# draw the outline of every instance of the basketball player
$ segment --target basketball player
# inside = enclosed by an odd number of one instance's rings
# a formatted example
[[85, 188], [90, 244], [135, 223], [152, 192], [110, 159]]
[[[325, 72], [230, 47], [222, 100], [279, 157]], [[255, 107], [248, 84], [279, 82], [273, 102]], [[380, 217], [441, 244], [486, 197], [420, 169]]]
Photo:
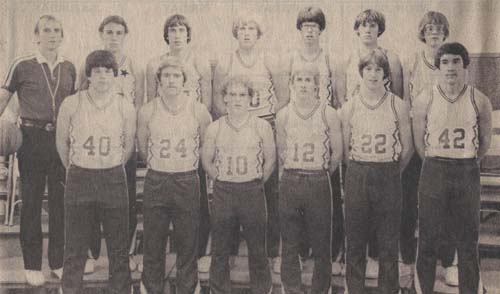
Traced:
[[479, 159], [484, 155], [489, 147], [491, 138], [491, 115], [492, 107], [488, 97], [473, 87], [465, 84], [466, 71], [470, 61], [467, 49], [461, 43], [445, 43], [438, 50], [434, 63], [438, 70], [439, 76], [438, 83], [430, 88], [424, 90], [413, 100], [413, 126], [416, 148], [423, 161], [418, 193], [419, 201], [419, 237], [418, 241], [416, 289], [421, 293], [433, 293], [436, 269], [436, 260], [440, 234], [446, 219], [451, 219], [452, 246], [456, 246], [458, 254], [459, 293], [481, 293], [478, 248], [480, 193]]
[[63, 102], [57, 124], [57, 148], [64, 166], [68, 169], [65, 195], [66, 237], [62, 289], [64, 294], [79, 293], [81, 286], [88, 249], [93, 238], [95, 222], [103, 225], [109, 260], [109, 293], [130, 293], [130, 276], [128, 254], [128, 217], [128, 198], [126, 176], [124, 166], [133, 152], [136, 124], [136, 113], [132, 104], [114, 90], [113, 85], [118, 74], [118, 66], [111, 52], [103, 50], [98, 50], [90, 53], [86, 60], [86, 75], [89, 82], [89, 89], [80, 91]]
[[144, 106], [139, 113], [137, 133], [141, 156], [148, 163], [148, 171], [146, 175], [143, 202], [144, 212], [144, 270], [142, 279], [147, 293], [163, 293], [165, 272], [165, 249], [170, 221], [174, 224], [174, 241], [177, 252], [177, 293], [193, 293], [197, 283], [198, 236], [200, 207], [200, 183], [197, 171], [199, 158], [199, 150], [206, 127], [211, 121], [211, 117], [205, 106], [186, 94], [183, 87], [186, 75], [179, 61], [175, 57], [170, 57], [161, 63], [158, 72], [159, 87], [160, 92], [158, 97]]
[[[326, 27], [326, 21], [324, 13], [320, 8], [309, 6], [301, 10], [297, 16], [296, 25], [296, 29], [300, 32], [302, 43], [299, 48], [295, 49], [285, 55], [285, 60], [282, 66], [284, 70], [284, 74], [287, 85], [291, 84], [291, 77], [293, 72], [306, 66], [314, 66], [319, 70], [320, 76], [319, 82], [318, 97], [327, 104], [335, 108], [340, 107], [337, 90], [334, 86], [333, 78], [340, 75], [338, 64], [338, 59], [334, 59], [327, 49], [320, 46], [320, 37]], [[332, 232], [332, 274], [338, 275], [342, 272], [342, 267], [341, 263], [344, 239], [344, 230], [340, 180], [340, 168], [334, 171], [331, 175], [333, 203], [333, 208], [332, 215], [333, 219]], [[310, 245], [305, 238], [303, 242], [301, 253], [301, 257], [307, 257]], [[293, 88], [291, 86], [289, 98], [293, 99], [294, 95]]]
[[250, 286], [252, 293], [270, 293], [272, 286], [271, 276], [266, 253], [266, 231], [267, 213], [264, 189], [264, 184], [272, 174], [275, 163], [275, 143], [272, 129], [268, 122], [251, 114], [249, 108], [254, 89], [249, 80], [243, 76], [236, 76], [229, 79], [222, 88], [222, 93], [228, 114], [220, 118], [208, 127], [202, 153], [203, 168], [214, 182], [213, 200], [211, 213], [212, 239], [212, 257], [210, 269], [210, 288], [213, 294], [226, 293], [231, 293], [231, 286], [229, 265], [230, 243], [235, 222], [243, 227], [243, 234], [248, 246], [248, 259], [250, 274]]
[[[346, 63], [340, 66], [342, 74], [335, 77], [335, 81], [339, 100], [341, 104], [357, 94], [361, 86], [362, 82], [358, 67], [360, 59], [376, 49], [382, 50], [387, 56], [389, 63], [390, 72], [385, 82], [386, 89], [402, 99], [403, 95], [403, 82], [402, 67], [398, 56], [392, 51], [382, 48], [378, 44], [378, 38], [385, 32], [386, 24], [384, 15], [380, 12], [372, 9], [367, 9], [358, 15], [354, 23], [354, 30], [359, 39], [359, 44], [357, 49], [353, 50], [347, 59]], [[369, 241], [368, 252], [368, 262], [366, 268], [366, 277], [374, 279], [378, 278], [378, 264], [376, 259], [378, 255], [374, 231], [375, 230], [371, 230], [371, 237]]]
[[[214, 87], [215, 91], [214, 102], [218, 115], [226, 113], [225, 106], [221, 92], [224, 80], [230, 76], [245, 75], [250, 79], [254, 88], [254, 94], [248, 108], [251, 114], [267, 120], [274, 128], [276, 110], [285, 105], [288, 101], [283, 102], [276, 93], [274, 81], [278, 80], [277, 71], [276, 56], [272, 57], [259, 49], [257, 43], [263, 33], [256, 15], [246, 14], [233, 21], [233, 36], [238, 42], [238, 49], [225, 58], [220, 60], [217, 65], [214, 77]], [[278, 172], [276, 168], [269, 179], [265, 184], [265, 191], [268, 216], [267, 233], [267, 254], [273, 261], [273, 268], [279, 272], [280, 261], [278, 257], [280, 240], [278, 210]], [[239, 226], [235, 233], [235, 250], [239, 244]]]
[[[438, 82], [439, 71], [434, 64], [434, 59], [439, 48], [449, 36], [449, 24], [446, 17], [442, 13], [434, 11], [428, 11], [423, 17], [419, 24], [418, 35], [419, 40], [425, 45], [423, 50], [419, 50], [410, 55], [406, 61], [404, 66], [405, 88], [405, 100], [412, 104], [414, 100], [424, 89], [429, 88]], [[418, 211], [417, 207], [418, 201], [418, 183], [421, 170], [422, 160], [416, 151], [402, 175], [403, 194], [400, 245], [400, 249], [402, 261], [400, 265], [400, 276], [414, 277], [414, 266], [416, 258], [416, 253], [417, 241], [415, 237], [415, 232], [417, 223]], [[443, 244], [440, 250], [440, 257], [443, 265], [446, 269], [445, 279], [447, 284], [453, 286], [458, 286], [458, 270], [456, 263], [455, 248], [451, 248], [448, 239], [450, 230], [445, 227], [443, 231]], [[412, 283], [414, 278], [409, 278], [404, 286], [407, 290], [413, 288]]]
[[366, 252], [370, 231], [374, 229], [379, 250], [379, 265], [378, 288], [380, 293], [399, 293], [398, 256], [399, 249], [398, 244], [400, 227], [402, 190], [400, 176], [413, 152], [413, 146], [408, 105], [401, 99], [386, 89], [384, 85], [390, 73], [388, 58], [382, 49], [376, 49], [360, 59], [358, 70], [362, 80], [359, 91], [346, 102], [340, 111], [344, 136], [344, 150], [348, 150], [345, 154], [348, 161], [345, 186], [346, 246], [346, 286], [349, 293], [365, 293]]
[[41, 270], [42, 266], [42, 234], [41, 219], [42, 201], [46, 184], [48, 184], [48, 198], [50, 210], [49, 217], [49, 238], [48, 253], [49, 265], [53, 273], [60, 278], [62, 274], [64, 247], [64, 189], [65, 171], [57, 153], [55, 141], [55, 123], [57, 119], [60, 106], [64, 99], [75, 92], [76, 71], [74, 65], [57, 52], [64, 37], [61, 22], [51, 15], [44, 15], [37, 21], [34, 32], [38, 48], [37, 52], [31, 55], [19, 58], [12, 64], [0, 90], [0, 116], [3, 113], [13, 94], [17, 92], [23, 137], [23, 142], [17, 154], [18, 158], [21, 183], [21, 191], [23, 203], [21, 213], [20, 236], [26, 279], [30, 285], [39, 286], [45, 283], [45, 278]]
[[282, 241], [282, 254], [281, 277], [285, 293], [302, 293], [301, 272], [299, 262], [300, 244], [303, 238], [302, 234], [306, 233], [306, 237], [312, 246], [312, 253], [314, 260], [314, 266], [311, 293], [329, 293], [332, 269], [331, 264], [331, 235], [332, 205], [331, 186], [329, 174], [335, 171], [342, 157], [342, 135], [340, 127], [340, 122], [334, 109], [330, 107], [318, 97], [320, 82], [320, 73], [314, 65], [309, 64], [294, 71], [292, 75], [291, 86], [295, 96], [288, 105], [277, 114], [277, 137], [280, 168], [280, 193], [279, 202], [280, 226]]
[[378, 44], [379, 37], [385, 32], [386, 26], [385, 17], [381, 12], [371, 9], [367, 9], [360, 13], [356, 18], [354, 25], [354, 30], [359, 39], [359, 43], [358, 48], [352, 51], [347, 60], [340, 68], [344, 70], [341, 76], [336, 76], [336, 86], [338, 89], [338, 98], [342, 104], [359, 91], [362, 81], [358, 68], [359, 60], [364, 56], [376, 49], [381, 49], [388, 58], [391, 71], [385, 85], [387, 89], [399, 97], [403, 98], [403, 76], [401, 63], [398, 56], [393, 52], [389, 50], [381, 48]]
[[158, 96], [159, 84], [156, 78], [156, 74], [158, 66], [162, 61], [169, 56], [177, 57], [181, 61], [186, 72], [186, 82], [184, 87], [187, 94], [191, 97], [193, 97], [207, 106], [207, 109], [211, 110], [212, 98], [212, 88], [211, 84], [212, 74], [208, 58], [203, 57], [200, 53], [193, 50], [190, 45], [192, 34], [191, 27], [186, 17], [178, 14], [174, 14], [167, 19], [164, 25], [163, 38], [167, 45], [169, 51], [162, 55], [154, 58], [148, 63], [146, 73], [147, 100], [150, 101]]
[[[137, 112], [143, 104], [144, 86], [144, 74], [142, 69], [129, 57], [124, 54], [123, 49], [129, 30], [126, 21], [120, 16], [116, 15], [112, 15], [105, 18], [101, 23], [99, 27], [99, 33], [105, 49], [112, 52], [118, 64], [118, 75], [115, 84], [117, 92], [122, 94], [127, 100], [135, 106]], [[129, 240], [132, 241], [137, 222], [136, 207], [136, 179], [137, 157], [135, 150], [125, 166], [129, 198]], [[91, 254], [93, 258], [88, 258], [85, 269], [85, 273], [93, 272], [96, 260], [99, 256], [101, 241], [100, 226], [97, 226], [94, 241], [91, 246]], [[82, 67], [80, 90], [88, 89], [88, 80], [84, 72], [84, 67]], [[129, 264], [131, 271], [135, 270], [136, 264], [131, 255], [129, 259]]]
[[[196, 52], [190, 45], [192, 34], [192, 28], [186, 17], [177, 13], [168, 17], [164, 25], [163, 34], [163, 38], [169, 50], [168, 52], [151, 60], [147, 66], [146, 73], [147, 101], [150, 101], [159, 95], [158, 91], [159, 83], [157, 79], [157, 69], [161, 61], [171, 56], [178, 58], [181, 62], [186, 76], [186, 80], [184, 84], [184, 90], [190, 97], [194, 97], [197, 101], [203, 103], [211, 112], [212, 98], [212, 71], [208, 59], [200, 51]], [[208, 270], [209, 258], [204, 258], [208, 242], [210, 229], [209, 222], [208, 202], [206, 176], [200, 164], [199, 171], [200, 180], [201, 198], [200, 244], [199, 253], [201, 269]]]

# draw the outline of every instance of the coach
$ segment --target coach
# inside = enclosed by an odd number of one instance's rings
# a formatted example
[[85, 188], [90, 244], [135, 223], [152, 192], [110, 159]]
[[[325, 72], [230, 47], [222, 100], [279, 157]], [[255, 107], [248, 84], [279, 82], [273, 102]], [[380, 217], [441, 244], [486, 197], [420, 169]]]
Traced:
[[42, 247], [41, 213], [42, 199], [47, 181], [48, 187], [50, 213], [49, 218], [49, 238], [48, 253], [49, 265], [53, 273], [60, 279], [62, 272], [64, 245], [64, 187], [65, 171], [56, 150], [55, 139], [55, 124], [59, 107], [64, 99], [75, 92], [76, 71], [74, 65], [57, 53], [63, 38], [62, 24], [54, 16], [44, 15], [37, 21], [34, 31], [36, 41], [38, 45], [38, 51], [31, 55], [19, 58], [11, 66], [0, 90], [0, 115], [3, 113], [13, 94], [17, 92], [21, 122], [21, 129], [23, 136], [23, 143], [18, 152], [19, 167], [21, 182], [21, 191], [23, 202], [21, 213], [20, 238], [23, 255], [26, 279], [29, 284], [36, 286], [44, 284], [45, 279], [41, 271], [42, 261]]

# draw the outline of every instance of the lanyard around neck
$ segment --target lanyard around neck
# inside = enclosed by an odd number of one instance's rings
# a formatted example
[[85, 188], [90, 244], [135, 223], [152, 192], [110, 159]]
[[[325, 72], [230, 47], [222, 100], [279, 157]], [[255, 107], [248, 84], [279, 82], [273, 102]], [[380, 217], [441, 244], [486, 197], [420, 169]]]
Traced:
[[52, 99], [52, 103], [53, 117], [53, 121], [57, 120], [56, 119], [56, 108], [55, 101], [59, 85], [60, 81], [61, 71], [61, 66], [58, 66], [58, 70], [56, 86], [54, 90], [55, 91], [53, 91], [47, 74], [43, 65], [44, 64], [40, 64], [41, 67], [45, 78], [50, 95]]

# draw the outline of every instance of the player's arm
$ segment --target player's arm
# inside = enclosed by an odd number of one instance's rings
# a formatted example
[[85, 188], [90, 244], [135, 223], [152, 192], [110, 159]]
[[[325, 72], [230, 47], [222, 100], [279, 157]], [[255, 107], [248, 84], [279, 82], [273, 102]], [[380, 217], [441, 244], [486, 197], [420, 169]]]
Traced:
[[275, 166], [276, 158], [276, 148], [273, 131], [271, 125], [267, 121], [263, 120], [259, 120], [258, 130], [263, 141], [263, 153], [264, 157], [263, 172], [263, 179], [265, 183], [268, 180], [274, 170]]
[[0, 119], [2, 116], [13, 95], [17, 90], [19, 86], [20, 82], [19, 72], [16, 63], [14, 63], [9, 70], [9, 73], [6, 78], [0, 89]]
[[196, 67], [199, 71], [201, 78], [200, 84], [201, 88], [201, 101], [209, 111], [212, 107], [212, 72], [208, 58], [203, 58], [199, 56], [195, 59]]
[[325, 115], [329, 130], [328, 134], [330, 143], [331, 155], [329, 170], [332, 174], [336, 169], [341, 162], [343, 157], [343, 135], [341, 126], [341, 122], [339, 118], [335, 109], [328, 107], [325, 110]]
[[133, 152], [135, 148], [136, 125], [137, 123], [136, 117], [137, 117], [136, 111], [133, 105], [127, 101], [124, 100], [123, 107], [125, 121], [124, 128], [124, 139], [123, 156], [124, 162], [127, 162]]
[[479, 114], [479, 144], [478, 157], [481, 158], [485, 155], [490, 146], [491, 141], [492, 127], [492, 106], [490, 100], [484, 95], [476, 90], [476, 95], [475, 97], [478, 108]]
[[147, 102], [151, 101], [152, 100], [156, 97], [157, 93], [157, 87], [158, 83], [156, 73], [157, 69], [156, 66], [157, 62], [156, 59], [152, 59], [147, 65], [145, 79], [146, 77], [146, 94]]
[[222, 93], [222, 89], [224, 81], [227, 76], [229, 68], [229, 58], [225, 56], [221, 56], [218, 62], [214, 72], [213, 93], [213, 111], [216, 115], [217, 118], [227, 113], [225, 104], [223, 100]]
[[11, 119], [10, 115], [8, 116], [4, 113], [10, 101], [12, 96], [13, 96], [13, 93], [8, 90], [4, 88], [0, 88], [0, 119], [5, 120], [3, 119], [8, 120], [10, 121]]
[[286, 122], [288, 118], [287, 117], [288, 113], [283, 110], [278, 112], [276, 118], [276, 136], [277, 152], [277, 156], [279, 172], [279, 178], [283, 173], [286, 148], [286, 135], [287, 137], [285, 126]]
[[405, 169], [410, 160], [412, 156], [414, 151], [413, 140], [412, 136], [411, 123], [409, 111], [409, 103], [400, 99], [396, 98], [395, 101], [395, 106], [398, 119], [399, 126], [399, 130], [400, 138], [402, 146], [401, 156], [399, 162], [401, 172]]
[[205, 133], [205, 137], [201, 155], [202, 164], [205, 171], [211, 179], [215, 180], [217, 176], [217, 171], [215, 163], [215, 156], [216, 148], [215, 141], [219, 124], [218, 120], [210, 124], [207, 129]]
[[65, 168], [68, 168], [69, 164], [70, 142], [70, 128], [71, 116], [76, 110], [78, 106], [78, 96], [74, 95], [65, 99], [62, 103], [59, 112], [57, 122], [56, 143], [56, 147], [61, 160]]
[[388, 55], [388, 59], [391, 73], [391, 91], [395, 94], [400, 97], [404, 97], [403, 74], [402, 66], [399, 58], [396, 54], [389, 51], [387, 55]]
[[334, 96], [338, 103], [338, 107], [342, 106], [346, 101], [346, 74], [345, 69], [347, 65], [346, 62], [336, 61], [332, 72]]
[[80, 90], [87, 90], [89, 87], [89, 83], [88, 79], [86, 75], [85, 68], [85, 63], [83, 63], [83, 64], [80, 68], [80, 70], [78, 74], [78, 78], [76, 84], [77, 88]]
[[198, 121], [199, 126], [200, 130], [200, 148], [203, 148], [205, 137], [206, 130], [211, 122], [212, 122], [212, 119], [210, 114], [205, 105], [200, 103], [196, 103], [195, 106], [195, 114]]
[[350, 149], [351, 135], [352, 135], [351, 130], [350, 120], [352, 112], [352, 100], [351, 100], [344, 103], [338, 113], [339, 118], [341, 122], [342, 135], [343, 147], [343, 159], [345, 164], [347, 164], [349, 160], [350, 153]]
[[134, 63], [132, 64], [135, 75], [135, 79], [134, 90], [135, 90], [134, 105], [136, 111], [139, 111], [144, 103], [144, 92], [145, 88], [144, 85], [144, 81], [145, 77], [144, 70], [136, 64]]
[[280, 71], [282, 61], [283, 62], [279, 56], [272, 56], [266, 54], [264, 57], [264, 61], [267, 67], [270, 72], [274, 87], [277, 103], [275, 111], [277, 112], [289, 103], [289, 91], [287, 85], [287, 83], [283, 83], [282, 78]]
[[428, 95], [428, 90], [424, 90], [419, 96], [417, 96], [413, 104], [413, 107], [411, 111], [412, 120], [413, 134], [414, 146], [417, 152], [422, 159], [425, 157], [425, 142], [424, 140], [426, 124], [427, 111], [430, 101], [430, 95]]
[[154, 102], [149, 102], [140, 109], [138, 114], [137, 127], [137, 143], [139, 151], [139, 155], [143, 161], [147, 161], [148, 157], [148, 143], [150, 136], [150, 132], [148, 126], [152, 116], [154, 109]]
[[411, 66], [412, 62], [410, 57], [406, 57], [402, 65], [403, 73], [403, 89], [404, 95], [403, 99], [409, 103], [411, 105], [410, 81], [411, 72], [412, 70]]
[[280, 93], [276, 95], [281, 95], [281, 101], [278, 102], [277, 110], [282, 108], [288, 104], [290, 100], [290, 87], [289, 87], [291, 76], [291, 68], [293, 55], [293, 51], [290, 51], [286, 53], [279, 59], [278, 58], [276, 78], [275, 81], [273, 76], [274, 83], [276, 88]]

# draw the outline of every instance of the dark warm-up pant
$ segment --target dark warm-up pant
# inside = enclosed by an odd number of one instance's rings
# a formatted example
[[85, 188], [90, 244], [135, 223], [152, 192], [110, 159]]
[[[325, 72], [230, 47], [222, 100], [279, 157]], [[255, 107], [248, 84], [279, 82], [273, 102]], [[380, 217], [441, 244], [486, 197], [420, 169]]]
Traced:
[[[137, 160], [137, 153], [134, 152], [131, 157], [127, 162], [125, 166], [125, 170], [127, 179], [127, 183], [129, 199], [129, 245], [132, 240], [135, 229], [137, 224], [136, 193], [136, 182]], [[101, 228], [100, 224], [96, 222], [95, 225], [90, 248], [92, 255], [93, 259], [98, 259], [100, 254], [101, 246]]]
[[479, 227], [480, 193], [480, 183], [479, 164], [476, 159], [465, 159], [425, 158], [423, 164], [419, 188], [419, 234], [417, 260], [417, 277], [416, 286], [422, 293], [427, 294], [433, 293], [436, 270], [436, 263], [442, 230], [447, 218], [454, 224], [447, 228], [451, 231], [452, 245], [456, 246], [458, 254], [459, 286], [459, 293], [478, 293], [480, 277], [478, 249]]
[[325, 171], [284, 170], [280, 183], [279, 211], [280, 215], [280, 225], [282, 240], [282, 253], [281, 278], [285, 292], [290, 294], [303, 293], [299, 257], [301, 242], [305, 230], [313, 250], [314, 266], [311, 293], [328, 293], [331, 282], [331, 237], [332, 203], [331, 188], [329, 174]]
[[68, 170], [65, 194], [66, 243], [64, 258], [64, 267], [62, 281], [63, 294], [79, 293], [81, 286], [88, 249], [93, 238], [95, 222], [103, 225], [105, 238], [109, 261], [109, 282], [108, 293], [122, 294], [130, 292], [130, 274], [128, 260], [128, 202], [127, 187], [125, 171], [123, 166], [104, 169], [87, 169], [71, 165]]
[[175, 244], [177, 255], [176, 263], [177, 271], [177, 292], [181, 294], [194, 293], [198, 279], [197, 274], [198, 245], [199, 235], [200, 195], [200, 183], [198, 174], [196, 170], [186, 172], [170, 173], [155, 171], [150, 169], [146, 174], [143, 203], [144, 211], [144, 268], [142, 279], [148, 293], [153, 294], [163, 293], [165, 277], [165, 253], [169, 224], [173, 221], [174, 231], [173, 240]]
[[375, 234], [379, 251], [379, 268], [378, 287], [379, 293], [390, 294], [399, 292], [398, 255], [398, 249], [401, 214], [401, 203], [402, 191], [399, 164], [395, 162], [383, 163], [350, 161], [347, 169], [345, 191], [345, 216], [347, 245], [346, 252], [346, 279], [347, 289], [350, 294], [360, 294], [365, 292], [366, 249], [368, 242], [370, 230], [375, 230]]
[[20, 239], [25, 269], [32, 270], [41, 270], [42, 264], [42, 235], [41, 218], [42, 202], [47, 182], [48, 185], [49, 225], [48, 259], [50, 268], [55, 269], [61, 268], [63, 264], [64, 246], [64, 193], [65, 171], [56, 149], [55, 136], [55, 131], [48, 131], [32, 127], [22, 126], [23, 143], [17, 153], [21, 184], [22, 205], [20, 227]]
[[260, 179], [248, 182], [239, 183], [215, 181], [211, 214], [212, 234], [212, 258], [210, 270], [210, 289], [213, 294], [231, 293], [229, 258], [231, 247], [230, 241], [234, 232], [234, 224], [239, 223], [243, 228], [243, 236], [247, 243], [248, 249], [248, 259], [250, 275], [250, 286], [252, 294], [259, 294], [268, 293], [272, 286], [271, 275], [266, 250], [266, 227], [267, 217], [266, 202], [264, 192], [264, 185]]

